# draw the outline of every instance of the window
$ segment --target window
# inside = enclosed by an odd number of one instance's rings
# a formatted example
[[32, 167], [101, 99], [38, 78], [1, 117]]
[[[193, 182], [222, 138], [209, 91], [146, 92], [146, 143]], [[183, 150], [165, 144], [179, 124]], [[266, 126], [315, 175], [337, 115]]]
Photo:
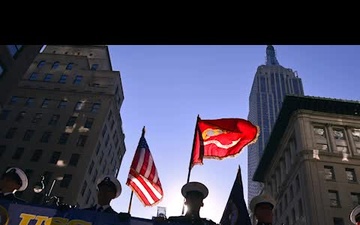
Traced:
[[111, 125], [110, 130], [112, 130], [115, 124], [115, 121], [113, 119]]
[[20, 159], [24, 151], [24, 148], [20, 147], [18, 147], [15, 152], [13, 156], [12, 155], [12, 159], [18, 160], [19, 159]]
[[108, 118], [107, 118], [109, 122], [112, 116], [112, 112], [111, 109], [108, 115]]
[[48, 99], [44, 99], [44, 100], [41, 107], [44, 108], [48, 108], [48, 106], [50, 102], [50, 100]]
[[45, 61], [43, 60], [39, 62], [37, 66], [37, 68], [41, 68], [45, 65]]
[[294, 208], [290, 211], [292, 212], [291, 216], [292, 214], [292, 220], [295, 225], [296, 217], [295, 209]]
[[89, 129], [92, 127], [94, 120], [93, 118], [87, 118], [85, 123], [84, 128], [88, 128]]
[[355, 170], [350, 168], [347, 168], [345, 169], [348, 182], [355, 182], [357, 181], [356, 177]]
[[33, 130], [26, 130], [25, 135], [24, 133], [23, 141], [29, 141], [33, 135], [35, 131]]
[[100, 108], [100, 103], [94, 103], [92, 107], [91, 112], [98, 112], [98, 111]]
[[334, 127], [333, 131], [334, 137], [336, 140], [345, 140], [344, 133], [345, 132], [341, 129], [335, 129]]
[[31, 106], [34, 104], [34, 98], [31, 97], [27, 99], [25, 105], [26, 106], [30, 107]]
[[12, 139], [14, 136], [17, 130], [17, 128], [10, 128], [7, 133], [5, 137], [8, 139]]
[[48, 143], [49, 139], [50, 139], [52, 132], [48, 131], [44, 132], [40, 140], [40, 142], [44, 143]]
[[67, 104], [67, 100], [61, 100], [59, 103], [58, 108], [65, 108]]
[[53, 69], [57, 69], [59, 67], [60, 63], [57, 61], [53, 63], [52, 68]]
[[4, 145], [0, 145], [0, 159], [4, 153], [6, 149], [6, 146]]
[[12, 96], [12, 98], [11, 98], [9, 103], [10, 105], [14, 104], [18, 101], [18, 97], [16, 96]]
[[360, 142], [360, 129], [358, 129], [354, 128], [353, 130], [352, 128], [352, 136], [354, 141], [356, 142]]
[[71, 116], [73, 117], [70, 117], [66, 125], [67, 126], [73, 126], [75, 124], [77, 117]]
[[96, 151], [96, 156], [97, 156], [101, 148], [101, 144], [99, 143], [98, 143]]
[[35, 117], [33, 118], [32, 123], [37, 123], [41, 121], [42, 117], [42, 113], [36, 113]]
[[340, 205], [338, 193], [337, 191], [329, 190], [328, 193], [330, 202], [330, 206], [333, 207], [340, 207]]
[[299, 199], [298, 204], [298, 209], [299, 217], [303, 216], [303, 210], [302, 201], [303, 200]]
[[7, 45], [7, 47], [12, 57], [15, 58], [18, 53], [22, 48], [24, 46], [20, 45]]
[[92, 161], [89, 167], [88, 171], [89, 175], [91, 174], [94, 166], [94, 161]]
[[99, 160], [99, 164], [101, 164], [104, 156], [104, 152], [102, 150], [101, 152], [100, 159]]
[[60, 187], [64, 187], [65, 188], [69, 187], [70, 183], [72, 179], [72, 175], [70, 174], [65, 174], [62, 180], [61, 179]]
[[87, 138], [87, 136], [85, 135], [80, 135], [77, 142], [77, 146], [84, 146], [86, 142]]
[[314, 126], [314, 128], [313, 129], [316, 142], [316, 149], [319, 150], [328, 151], [328, 145], [327, 140], [326, 131], [325, 127], [321, 126]]
[[331, 166], [324, 166], [324, 176], [326, 180], [335, 180], [335, 176], [333, 167]]
[[11, 111], [9, 110], [2, 110], [0, 114], [0, 120], [6, 120], [8, 117]]
[[85, 204], [88, 205], [89, 203], [90, 198], [91, 194], [91, 190], [89, 188], [86, 196], [86, 200]]
[[34, 72], [30, 75], [29, 80], [33, 81], [38, 79], [37, 78], [39, 74]]
[[296, 177], [295, 183], [296, 181], [296, 191], [299, 191], [300, 189], [300, 182], [298, 174]]
[[76, 103], [75, 108], [74, 110], [77, 111], [79, 111], [84, 107], [85, 103], [84, 101], [80, 101]]
[[54, 114], [51, 118], [48, 124], [51, 125], [56, 125], [60, 117], [60, 115], [58, 115]]
[[74, 153], [76, 154], [72, 154], [70, 159], [69, 164], [71, 166], [77, 166], [80, 156], [81, 155]]
[[0, 77], [2, 77], [5, 72], [5, 68], [1, 62], [0, 63]]
[[83, 77], [84, 76], [78, 75], [77, 75], [74, 80], [73, 84], [77, 84], [76, 85], [80, 84]]
[[87, 183], [88, 182], [84, 181], [81, 191], [81, 196], [83, 196], [87, 187]]
[[107, 136], [105, 140], [105, 146], [106, 148], [109, 142], [109, 137], [110, 139], [109, 134], [107, 134]]
[[34, 162], [38, 162], [42, 155], [43, 150], [39, 149], [36, 149], [33, 154], [31, 158], [31, 161]]
[[96, 169], [94, 174], [92, 178], [92, 182], [95, 182], [97, 178], [98, 174], [98, 170]]
[[103, 130], [102, 131], [102, 137], [104, 137], [106, 133], [107, 129], [107, 127], [105, 123]]
[[15, 120], [16, 121], [18, 122], [22, 120], [26, 114], [26, 112], [25, 111], [21, 111], [18, 115]]
[[44, 80], [46, 82], [50, 82], [53, 75], [54, 74], [46, 74]]
[[351, 193], [351, 198], [353, 205], [353, 207], [357, 207], [355, 206], [360, 205], [360, 193]]
[[68, 66], [67, 64], [66, 70], [72, 70], [73, 66], [74, 63], [68, 63]]
[[69, 134], [67, 133], [62, 133], [58, 142], [58, 144], [66, 144], [67, 140], [68, 140]]
[[61, 75], [60, 80], [59, 78], [59, 83], [66, 83], [66, 80], [68, 76], [66, 75]]
[[97, 70], [98, 66], [100, 65], [97, 64], [93, 64], [92, 63], [91, 70], [95, 70], [93, 71]]
[[344, 222], [345, 221], [341, 218], [334, 217], [333, 219], [334, 225], [345, 225]]
[[56, 164], [58, 161], [60, 157], [61, 153], [62, 152], [54, 151], [49, 161], [50, 164]]

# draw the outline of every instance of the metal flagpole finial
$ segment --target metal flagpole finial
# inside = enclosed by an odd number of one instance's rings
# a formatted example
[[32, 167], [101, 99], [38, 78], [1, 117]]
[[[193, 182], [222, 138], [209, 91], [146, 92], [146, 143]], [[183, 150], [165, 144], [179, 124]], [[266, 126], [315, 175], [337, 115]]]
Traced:
[[145, 134], [145, 125], [142, 130], [142, 136], [146, 135]]

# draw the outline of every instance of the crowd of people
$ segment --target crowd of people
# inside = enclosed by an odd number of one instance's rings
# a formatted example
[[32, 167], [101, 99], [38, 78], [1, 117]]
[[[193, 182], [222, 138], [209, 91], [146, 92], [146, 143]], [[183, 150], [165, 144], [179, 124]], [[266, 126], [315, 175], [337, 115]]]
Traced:
[[[199, 182], [188, 182], [182, 187], [181, 192], [185, 199], [185, 204], [187, 207], [186, 215], [176, 216], [172, 216], [167, 219], [163, 219], [162, 221], [208, 225], [217, 225], [214, 221], [203, 218], [200, 215], [200, 210], [204, 205], [203, 200], [208, 196], [209, 192], [208, 188], [203, 184]], [[129, 213], [118, 213], [110, 206], [110, 202], [121, 195], [122, 187], [119, 181], [116, 177], [109, 175], [105, 175], [98, 178], [97, 183], [97, 203], [91, 207], [83, 208], [85, 210], [90, 210], [98, 212], [108, 213], [120, 215], [124, 218], [129, 218], [131, 217]], [[24, 191], [28, 185], [28, 179], [24, 171], [16, 167], [11, 167], [4, 172], [0, 178], [0, 199], [7, 200], [16, 203], [27, 203], [23, 199], [16, 197], [16, 191]], [[265, 193], [253, 198], [250, 203], [250, 209], [256, 220], [256, 225], [273, 225], [273, 214], [276, 203], [274, 199], [268, 194]], [[350, 221], [356, 225], [360, 225], [360, 205], [352, 210], [350, 214]]]

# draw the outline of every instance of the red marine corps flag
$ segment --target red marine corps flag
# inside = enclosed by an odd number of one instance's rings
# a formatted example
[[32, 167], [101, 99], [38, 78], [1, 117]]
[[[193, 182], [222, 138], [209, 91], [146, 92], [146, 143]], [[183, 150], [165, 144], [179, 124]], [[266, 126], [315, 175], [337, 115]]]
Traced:
[[193, 146], [190, 164], [190, 169], [197, 164], [203, 164], [203, 158], [222, 159], [235, 156], [247, 145], [256, 142], [260, 130], [258, 126], [253, 125], [250, 121], [238, 118], [227, 118], [208, 120], [201, 120], [198, 115]]
[[[151, 206], [157, 203], [162, 199], [163, 195], [163, 190], [160, 182], [155, 164], [151, 153], [148, 145], [144, 136], [145, 134], [145, 128], [144, 126], [141, 137], [132, 162], [128, 176], [127, 182], [126, 184], [136, 193], [138, 197], [145, 206]], [[131, 202], [130, 201], [129, 210], [130, 211]]]

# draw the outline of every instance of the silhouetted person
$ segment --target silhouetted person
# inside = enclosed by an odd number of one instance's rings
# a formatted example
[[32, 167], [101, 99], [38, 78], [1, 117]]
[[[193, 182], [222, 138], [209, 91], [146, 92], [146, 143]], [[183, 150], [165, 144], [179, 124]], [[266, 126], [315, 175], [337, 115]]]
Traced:
[[257, 225], [272, 225], [273, 223], [273, 209], [275, 205], [275, 201], [271, 196], [266, 194], [256, 196], [251, 200], [250, 204], [250, 208], [253, 214], [256, 217], [257, 221]]
[[353, 224], [360, 225], [360, 205], [359, 205], [353, 209], [350, 214], [350, 220]]
[[207, 197], [209, 192], [207, 187], [203, 184], [199, 182], [189, 182], [182, 187], [181, 192], [185, 199], [185, 205], [187, 206], [187, 210], [185, 215], [183, 216], [177, 216], [169, 217], [169, 221], [185, 223], [204, 224], [217, 224], [211, 220], [209, 220], [200, 217], [200, 210], [204, 205], [203, 200]]
[[116, 211], [114, 211], [110, 205], [110, 202], [114, 199], [120, 196], [122, 190], [120, 182], [113, 176], [109, 175], [105, 175], [105, 176], [100, 177], [97, 182], [97, 204], [93, 205], [92, 207], [86, 208], [84, 209], [87, 210], [91, 210], [99, 212], [118, 214]]
[[10, 201], [14, 203], [25, 203], [27, 202], [22, 199], [16, 197], [15, 193], [18, 191], [23, 191], [27, 188], [28, 184], [28, 179], [26, 175], [23, 170], [20, 169], [15, 167], [14, 167], [7, 169], [4, 174], [2, 174], [0, 181], [0, 199], [2, 199]]

